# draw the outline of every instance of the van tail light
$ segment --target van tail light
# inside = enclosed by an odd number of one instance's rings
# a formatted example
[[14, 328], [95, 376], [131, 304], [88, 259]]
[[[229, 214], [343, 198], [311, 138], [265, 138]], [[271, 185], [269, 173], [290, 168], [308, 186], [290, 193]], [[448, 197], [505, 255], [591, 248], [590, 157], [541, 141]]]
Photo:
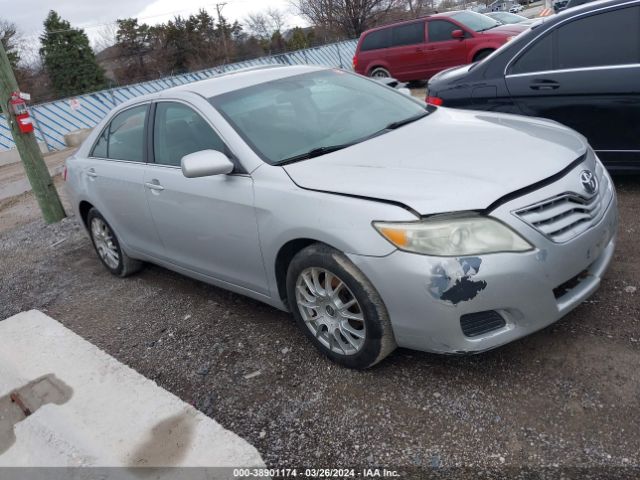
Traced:
[[62, 175], [63, 181], [67, 182], [67, 167], [65, 164], [63, 170]]
[[426, 98], [426, 102], [433, 105], [440, 106], [444, 104], [443, 99], [433, 96], [427, 96]]
[[356, 70], [357, 64], [357, 58], [358, 57], [354, 56], [352, 62], [353, 70]]

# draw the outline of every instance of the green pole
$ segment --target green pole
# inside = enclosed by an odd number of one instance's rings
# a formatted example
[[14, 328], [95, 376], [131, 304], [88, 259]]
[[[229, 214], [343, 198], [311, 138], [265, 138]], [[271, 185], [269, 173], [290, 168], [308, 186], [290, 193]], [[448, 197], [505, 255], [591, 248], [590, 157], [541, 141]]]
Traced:
[[4, 114], [11, 128], [12, 136], [21, 159], [28, 178], [46, 223], [52, 223], [60, 221], [66, 216], [63, 207], [43, 158], [36, 139], [34, 133], [21, 133], [14, 116], [8, 105], [12, 92], [18, 91], [18, 86], [3, 45], [0, 41], [0, 109]]

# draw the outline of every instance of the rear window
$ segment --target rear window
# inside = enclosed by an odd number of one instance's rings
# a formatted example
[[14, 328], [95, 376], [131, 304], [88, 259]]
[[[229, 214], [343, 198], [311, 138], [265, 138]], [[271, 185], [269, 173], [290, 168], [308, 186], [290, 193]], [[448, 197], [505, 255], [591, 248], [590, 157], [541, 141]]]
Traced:
[[400, 46], [418, 44], [424, 42], [425, 38], [424, 29], [425, 31], [424, 22], [418, 22], [409, 24], [397, 26], [392, 28], [392, 46]]
[[369, 33], [364, 37], [360, 50], [363, 51], [373, 50], [387, 48], [391, 45], [391, 29], [387, 28], [382, 30], [373, 31]]

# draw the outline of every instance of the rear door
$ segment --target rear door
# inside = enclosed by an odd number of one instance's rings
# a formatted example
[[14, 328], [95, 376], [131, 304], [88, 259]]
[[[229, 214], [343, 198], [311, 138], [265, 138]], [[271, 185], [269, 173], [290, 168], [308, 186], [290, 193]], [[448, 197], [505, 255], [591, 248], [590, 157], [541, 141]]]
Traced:
[[231, 157], [231, 153], [223, 141], [202, 114], [191, 105], [173, 100], [156, 102], [152, 138], [153, 163], [147, 165], [144, 177], [146, 195], [154, 222], [164, 246], [163, 259], [182, 268], [261, 293], [268, 293], [267, 283], [259, 243], [257, 225], [253, 200], [253, 181], [250, 175], [239, 172], [227, 175], [220, 175], [197, 178], [186, 178], [181, 172], [181, 160], [183, 156], [199, 151], [210, 149], [220, 151]]
[[145, 138], [149, 116], [149, 103], [130, 107], [117, 114], [104, 129], [93, 147], [89, 156], [83, 163], [82, 174], [86, 179], [87, 191], [94, 205], [107, 220], [130, 254], [133, 250], [146, 253], [159, 252], [160, 243], [148, 209], [143, 184], [143, 180], [146, 157], [146, 145]]
[[602, 160], [612, 167], [625, 168], [640, 164], [640, 7], [635, 6], [600, 12], [594, 12], [574, 18], [539, 37], [507, 67], [506, 83], [509, 91], [523, 114], [553, 119], [570, 127], [585, 135]]
[[387, 51], [387, 59], [391, 68], [391, 72], [394, 77], [402, 81], [414, 80], [425, 78], [428, 71], [427, 66], [427, 57], [425, 33], [425, 20], [396, 26], [391, 28], [391, 46]]
[[452, 32], [456, 30], [461, 30], [466, 31], [462, 27], [448, 20], [442, 19], [432, 19], [427, 22], [428, 38], [427, 48], [428, 78], [445, 69], [467, 63], [467, 37], [469, 34], [465, 31], [465, 38], [459, 39], [452, 37]]

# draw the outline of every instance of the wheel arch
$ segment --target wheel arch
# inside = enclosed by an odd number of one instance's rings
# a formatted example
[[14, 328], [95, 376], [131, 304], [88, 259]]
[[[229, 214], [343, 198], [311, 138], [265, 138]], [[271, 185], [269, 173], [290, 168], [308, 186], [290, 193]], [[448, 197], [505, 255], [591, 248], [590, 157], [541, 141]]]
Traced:
[[332, 248], [337, 248], [325, 242], [316, 239], [308, 238], [298, 238], [287, 241], [278, 251], [275, 260], [275, 271], [277, 292], [279, 297], [283, 304], [289, 308], [287, 297], [286, 280], [288, 268], [295, 255], [308, 246], [317, 243], [326, 245]]
[[485, 52], [489, 52], [490, 53], [496, 50], [498, 47], [491, 45], [483, 45], [471, 51], [470, 59], [470, 63], [474, 62], [477, 56]]
[[94, 207], [92, 204], [85, 200], [82, 200], [79, 205], [78, 210], [81, 219], [84, 226], [88, 229], [88, 227], [87, 220], [89, 211]]

